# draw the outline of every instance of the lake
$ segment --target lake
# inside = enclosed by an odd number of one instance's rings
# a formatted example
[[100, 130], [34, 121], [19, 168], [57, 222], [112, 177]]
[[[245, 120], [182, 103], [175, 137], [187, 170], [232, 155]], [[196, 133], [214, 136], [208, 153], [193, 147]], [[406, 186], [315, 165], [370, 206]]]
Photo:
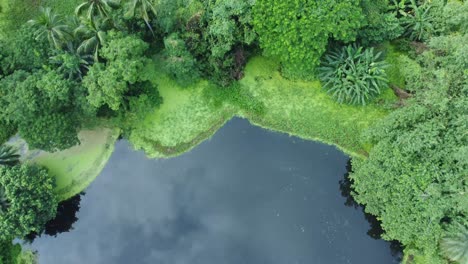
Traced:
[[252, 126], [248, 121], [236, 118], [230, 121], [211, 138], [187, 153], [172, 159], [148, 159], [143, 152], [136, 152], [125, 140], [117, 141], [114, 153], [99, 177], [90, 185], [85, 194], [74, 198], [67, 203], [61, 205], [59, 219], [48, 224], [48, 232], [57, 236], [43, 235], [35, 239], [30, 247], [38, 251], [40, 264], [147, 264], [305, 264], [318, 263], [333, 264], [342, 263], [373, 264], [399, 263], [399, 255], [392, 251], [389, 243], [379, 239], [360, 208], [352, 206], [353, 202], [347, 195], [349, 187], [343, 179], [347, 171], [348, 157], [334, 147], [315, 142], [307, 141]]

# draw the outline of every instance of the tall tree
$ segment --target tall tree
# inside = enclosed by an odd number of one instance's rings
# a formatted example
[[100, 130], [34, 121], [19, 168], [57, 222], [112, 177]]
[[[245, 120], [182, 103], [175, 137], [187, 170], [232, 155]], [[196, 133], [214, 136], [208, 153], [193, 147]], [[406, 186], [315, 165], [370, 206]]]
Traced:
[[83, 81], [83, 85], [88, 89], [89, 94], [88, 99], [90, 104], [98, 108], [104, 105], [108, 106], [113, 110], [117, 111], [125, 102], [126, 93], [127, 95], [137, 83], [142, 81], [141, 72], [149, 61], [144, 55], [149, 46], [146, 42], [135, 36], [124, 36], [123, 34], [115, 32], [110, 32], [109, 36], [109, 40], [105, 46], [101, 49], [100, 53], [107, 63], [95, 63], [90, 69]]
[[52, 46], [60, 50], [66, 42], [70, 35], [68, 26], [65, 24], [60, 16], [52, 12], [51, 8], [44, 8], [40, 7], [40, 12], [37, 18], [28, 21], [29, 24], [36, 28], [35, 35], [36, 39], [47, 39]]

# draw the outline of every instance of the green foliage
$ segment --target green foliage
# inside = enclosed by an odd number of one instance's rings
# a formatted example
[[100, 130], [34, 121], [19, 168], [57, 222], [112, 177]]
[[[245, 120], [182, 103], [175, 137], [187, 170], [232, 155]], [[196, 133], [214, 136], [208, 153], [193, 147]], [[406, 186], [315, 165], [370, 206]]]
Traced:
[[12, 124], [2, 120], [1, 118], [0, 120], [0, 144], [2, 144], [5, 142], [12, 136], [16, 133], [17, 129], [17, 127], [16, 126]]
[[459, 263], [468, 263], [468, 228], [460, 223], [456, 223], [458, 224], [454, 224], [454, 228], [452, 228], [451, 233], [445, 236], [441, 241], [440, 247], [443, 253], [446, 257], [452, 261], [455, 261]]
[[87, 0], [76, 7], [75, 11], [75, 15], [85, 17], [87, 20], [92, 21], [97, 18], [102, 18], [109, 17], [109, 13], [112, 9], [113, 8], [117, 7], [117, 3], [111, 0]]
[[0, 264], [18, 264], [17, 261], [18, 258], [21, 253], [21, 246], [18, 244], [13, 244], [12, 239], [7, 239], [9, 240], [0, 240]]
[[426, 40], [430, 38], [434, 31], [433, 22], [432, 24], [433, 18], [430, 12], [430, 10], [432, 7], [429, 2], [425, 2], [421, 5], [417, 5], [416, 0], [411, 0], [410, 8], [411, 6], [411, 11], [405, 14], [402, 19], [403, 24], [407, 34], [412, 40], [420, 40], [418, 41]]
[[92, 56], [80, 53], [70, 44], [67, 50], [57, 50], [54, 55], [50, 57], [50, 61], [56, 68], [56, 72], [63, 74], [64, 77], [70, 80], [82, 80], [85, 72], [89, 69], [89, 65], [91, 64]]
[[22, 71], [17, 71], [1, 80], [0, 79], [3, 95], [0, 100], [5, 107], [0, 110], [0, 118], [17, 125], [19, 133], [29, 144], [31, 148], [37, 148], [52, 151], [68, 148], [78, 143], [77, 131], [80, 125], [80, 120], [84, 119], [92, 112], [86, 102], [82, 101], [85, 94], [81, 91], [82, 87], [74, 81], [64, 79], [62, 75], [54, 71], [39, 71], [32, 74]]
[[400, 72], [403, 77], [405, 82], [404, 89], [413, 92], [425, 88], [420, 86], [424, 83], [421, 81], [422, 76], [422, 69], [420, 65], [415, 61], [411, 59], [405, 55], [400, 55], [398, 58], [398, 64]]
[[288, 0], [258, 0], [254, 7], [254, 18], [253, 22], [255, 29], [259, 36], [260, 45], [265, 55], [278, 58], [284, 65], [283, 73], [291, 77], [310, 77], [326, 49], [329, 39], [333, 39], [346, 42], [354, 41], [357, 35], [357, 31], [362, 25], [364, 18], [358, 0], [348, 0], [334, 1], [330, 0], [322, 1]]
[[132, 18], [136, 17], [144, 20], [145, 23], [149, 29], [153, 32], [153, 30], [150, 24], [150, 16], [152, 13], [155, 17], [157, 14], [157, 12], [152, 2], [154, 1], [150, 0], [128, 0], [125, 7], [126, 11], [125, 15], [123, 15], [127, 18]]
[[179, 38], [177, 34], [173, 34], [164, 39], [165, 48], [164, 51], [164, 58], [165, 62], [164, 67], [168, 74], [173, 78], [180, 84], [184, 86], [189, 84], [195, 81], [199, 77], [199, 73], [196, 60], [188, 50], [183, 40]]
[[359, 31], [359, 38], [362, 43], [370, 44], [375, 43], [379, 43], [384, 41], [396, 39], [403, 34], [404, 30], [399, 21], [394, 13], [387, 12], [389, 7], [388, 0], [362, 0], [361, 4], [366, 22], [364, 27]]
[[467, 149], [468, 145], [466, 115], [468, 111], [467, 82], [465, 69], [468, 64], [466, 53], [466, 35], [450, 35], [431, 39], [429, 45], [431, 49], [420, 56], [422, 68], [417, 91], [413, 99], [407, 102], [407, 106], [393, 112], [367, 133], [367, 139], [374, 144], [367, 161], [355, 161], [354, 185], [357, 201], [366, 205], [366, 211], [379, 217], [385, 232], [384, 238], [390, 240], [395, 239], [427, 256], [431, 256], [435, 264], [439, 254], [438, 245], [444, 235], [444, 229], [447, 222], [454, 222], [468, 214], [466, 195], [466, 175], [468, 175], [468, 160]]
[[51, 8], [41, 8], [38, 17], [32, 20], [28, 21], [31, 26], [37, 30], [34, 33], [36, 40], [42, 40], [46, 39], [49, 41], [50, 45], [60, 50], [66, 42], [70, 37], [69, 29], [67, 25], [63, 21], [60, 16], [52, 12]]
[[110, 19], [95, 19], [94, 21], [88, 20], [83, 21], [74, 31], [75, 35], [79, 41], [77, 49], [77, 54], [92, 54], [95, 62], [99, 62], [99, 55], [98, 51], [106, 42], [106, 31], [109, 27]]
[[325, 56], [322, 66], [319, 68], [320, 76], [324, 88], [340, 103], [358, 104], [365, 105], [381, 93], [382, 89], [386, 88], [388, 82], [385, 70], [386, 64], [380, 60], [381, 53], [374, 54], [373, 48], [365, 49], [353, 45], [349, 45], [337, 51], [331, 52]]
[[17, 151], [14, 147], [6, 145], [0, 145], [0, 166], [13, 166], [18, 164], [19, 162], [20, 155], [16, 153], [18, 152]]
[[12, 237], [17, 237], [22, 238], [31, 232], [35, 232], [39, 233], [43, 228], [46, 222], [55, 216], [57, 207], [57, 203], [55, 195], [53, 191], [53, 179], [48, 173], [46, 169], [33, 165], [24, 164], [11, 167], [0, 167], [0, 186], [4, 187], [6, 195], [10, 203], [6, 212], [0, 215], [0, 240], [7, 240]]
[[451, 32], [457, 32], [466, 33], [468, 26], [468, 2], [464, 1], [452, 0], [447, 1], [445, 0], [433, 0], [429, 3], [431, 7], [429, 11], [433, 26], [435, 34], [447, 34]]
[[196, 59], [202, 74], [221, 86], [227, 86], [236, 80], [242, 78], [247, 56], [244, 50], [254, 44], [256, 35], [252, 27], [252, 11], [253, 1], [206, 0], [198, 4], [194, 3], [185, 8], [179, 10], [183, 19], [187, 19], [185, 28], [180, 36], [185, 40], [188, 49]]
[[7, 75], [12, 73], [16, 70], [21, 69], [27, 71], [31, 71], [42, 67], [44, 63], [48, 60], [49, 54], [49, 46], [47, 42], [35, 40], [34, 32], [29, 25], [23, 25], [10, 37], [0, 41], [0, 54], [2, 54], [0, 59], [1, 63], [1, 75]]
[[125, 97], [126, 93], [130, 92], [132, 85], [138, 82], [144, 81], [141, 76], [141, 72], [145, 66], [150, 60], [143, 56], [149, 45], [135, 36], [125, 36], [114, 32], [110, 32], [108, 41], [101, 50], [100, 55], [107, 61], [104, 63], [97, 63], [90, 67], [88, 74], [83, 80], [83, 84], [88, 90], [89, 94], [88, 99], [90, 104], [98, 108], [104, 105], [109, 106], [112, 110], [117, 111], [121, 106], [125, 104]]

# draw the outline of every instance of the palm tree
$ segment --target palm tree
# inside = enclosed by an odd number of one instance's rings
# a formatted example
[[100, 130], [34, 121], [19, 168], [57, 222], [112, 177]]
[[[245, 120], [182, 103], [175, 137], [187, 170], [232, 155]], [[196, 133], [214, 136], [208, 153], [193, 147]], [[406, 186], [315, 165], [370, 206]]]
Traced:
[[75, 49], [73, 44], [70, 41], [67, 45], [67, 51], [61, 51], [57, 52], [54, 56], [50, 57], [50, 62], [54, 64], [58, 65], [57, 71], [65, 75], [69, 79], [76, 79], [76, 78], [81, 80], [86, 70], [88, 70], [90, 65], [93, 58], [91, 55], [80, 53]]
[[35, 19], [27, 21], [29, 24], [36, 28], [36, 31], [34, 32], [36, 40], [47, 38], [50, 44], [56, 48], [60, 50], [62, 46], [66, 41], [69, 36], [68, 25], [64, 24], [62, 19], [56, 14], [52, 12], [50, 8], [42, 8], [41, 6], [39, 16]]
[[92, 21], [94, 24], [94, 19], [97, 17], [104, 18], [108, 18], [109, 16], [109, 11], [113, 8], [117, 6], [117, 3], [113, 1], [109, 0], [87, 0], [87, 1], [83, 3], [76, 7], [75, 12], [76, 16], [81, 16], [82, 13], [86, 11], [86, 16], [84, 17], [88, 20]]
[[149, 17], [150, 13], [157, 14], [157, 12], [151, 0], [130, 0], [127, 4], [126, 9], [127, 7], [127, 13], [126, 11], [125, 16], [129, 18], [138, 17], [143, 19], [150, 30], [153, 34], [154, 36], [154, 33], [150, 24], [149, 23], [150, 19]]
[[440, 245], [442, 251], [446, 257], [452, 261], [455, 261], [459, 263], [468, 263], [468, 231], [467, 227], [462, 225], [458, 223], [457, 234], [452, 236], [450, 236], [443, 238]]
[[0, 145], [0, 166], [13, 166], [19, 163], [19, 161], [20, 155], [19, 155], [14, 147], [6, 145], [2, 145], [1, 147]]
[[95, 61], [98, 61], [98, 54], [99, 48], [103, 46], [106, 42], [105, 29], [108, 25], [110, 19], [105, 19], [101, 20], [96, 20], [94, 23], [90, 20], [82, 24], [74, 30], [75, 36], [82, 38], [82, 42], [78, 45], [77, 52], [80, 54], [92, 54]]
[[4, 186], [0, 186], [0, 214], [4, 213], [10, 205], [8, 200], [6, 196], [6, 193], [3, 187]]

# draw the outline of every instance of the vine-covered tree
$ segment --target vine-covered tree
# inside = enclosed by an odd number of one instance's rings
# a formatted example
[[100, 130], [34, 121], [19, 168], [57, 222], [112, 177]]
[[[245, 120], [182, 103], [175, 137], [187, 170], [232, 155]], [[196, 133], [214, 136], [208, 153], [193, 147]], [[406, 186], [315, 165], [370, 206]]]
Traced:
[[283, 63], [283, 73], [291, 77], [298, 77], [311, 78], [312, 74], [327, 46], [329, 39], [333, 39], [346, 42], [354, 41], [364, 19], [359, 0], [332, 0], [318, 1], [296, 0], [258, 0], [254, 6], [253, 19], [254, 27], [259, 36], [260, 45], [265, 55], [277, 58]]
[[46, 169], [33, 165], [24, 164], [11, 167], [0, 167], [0, 185], [5, 189], [6, 197], [9, 201], [9, 205], [6, 211], [0, 215], [0, 240], [8, 240], [9, 238], [16, 237], [22, 238], [31, 232], [40, 232], [43, 228], [46, 222], [55, 217], [57, 206], [57, 202], [53, 187], [54, 180], [49, 174]]

